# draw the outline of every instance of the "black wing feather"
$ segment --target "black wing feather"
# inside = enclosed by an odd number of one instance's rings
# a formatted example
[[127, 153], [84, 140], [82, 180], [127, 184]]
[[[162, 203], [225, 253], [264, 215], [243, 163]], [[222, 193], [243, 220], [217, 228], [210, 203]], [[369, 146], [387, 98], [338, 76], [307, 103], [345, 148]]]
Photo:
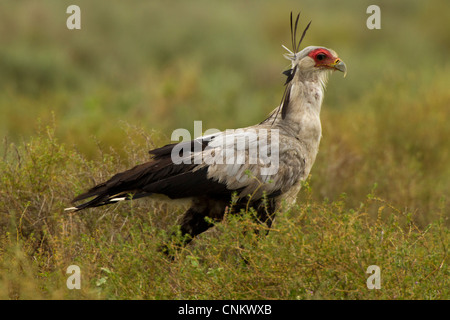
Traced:
[[[221, 198], [230, 196], [233, 190], [229, 190], [224, 183], [220, 183], [207, 177], [208, 166], [195, 170], [198, 164], [173, 164], [171, 157], [172, 150], [176, 144], [172, 144], [150, 151], [154, 157], [152, 161], [136, 166], [130, 169], [115, 175], [107, 181], [100, 184], [73, 199], [73, 203], [93, 197], [95, 198], [76, 207], [79, 210], [90, 207], [95, 207], [117, 202], [116, 198], [134, 199], [150, 195], [154, 193], [163, 194], [173, 199], [207, 195]], [[193, 145], [201, 142], [203, 150], [209, 141], [196, 139], [185, 143]]]

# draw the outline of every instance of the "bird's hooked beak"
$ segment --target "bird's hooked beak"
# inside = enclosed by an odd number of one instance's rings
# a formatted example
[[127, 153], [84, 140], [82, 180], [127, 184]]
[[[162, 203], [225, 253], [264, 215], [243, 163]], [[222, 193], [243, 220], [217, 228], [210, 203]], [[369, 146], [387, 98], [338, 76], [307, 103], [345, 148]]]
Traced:
[[331, 67], [335, 69], [336, 70], [340, 71], [344, 73], [344, 77], [346, 76], [347, 72], [346, 64], [340, 59], [338, 57], [334, 62], [329, 65]]

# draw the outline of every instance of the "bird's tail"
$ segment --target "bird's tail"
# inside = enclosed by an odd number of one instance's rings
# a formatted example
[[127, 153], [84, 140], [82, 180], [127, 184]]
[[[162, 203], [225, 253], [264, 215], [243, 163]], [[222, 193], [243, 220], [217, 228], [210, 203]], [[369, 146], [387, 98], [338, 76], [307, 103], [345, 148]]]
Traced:
[[[171, 156], [172, 150], [177, 144], [171, 144], [151, 151], [150, 154], [154, 157], [151, 161], [138, 165], [133, 168], [117, 174], [107, 181], [97, 185], [88, 191], [74, 198], [71, 202], [77, 202], [88, 199], [94, 198], [79, 205], [64, 209], [68, 211], [76, 211], [92, 207], [96, 207], [116, 203], [120, 201], [135, 199], [148, 196], [155, 193], [165, 195], [173, 199], [190, 197], [212, 191], [222, 193], [228, 194], [229, 191], [225, 185], [207, 178], [207, 168], [194, 170], [198, 164], [192, 163], [186, 163], [177, 164], [173, 163]], [[196, 149], [195, 144], [200, 144], [202, 150], [206, 147], [207, 143], [202, 140], [195, 140], [181, 143], [185, 145], [191, 146], [191, 151]]]
[[88, 191], [74, 198], [72, 201], [74, 203], [94, 197], [93, 199], [73, 207], [66, 208], [65, 211], [77, 211], [92, 207], [97, 207], [115, 203], [126, 200], [130, 200], [145, 197], [152, 194], [141, 189], [140, 186], [145, 177], [154, 170], [154, 163], [149, 162], [137, 166], [133, 168], [115, 175], [107, 181], [95, 186]]
[[[124, 193], [113, 196], [110, 197], [104, 200], [100, 201], [97, 197], [89, 201], [79, 205], [71, 207], [65, 208], [64, 211], [77, 211], [82, 210], [86, 208], [97, 207], [116, 203], [127, 200], [134, 200], [139, 198], [146, 197], [152, 195], [152, 193], [147, 193], [144, 192], [136, 194], [130, 193]], [[71, 202], [77, 202], [76, 198]]]

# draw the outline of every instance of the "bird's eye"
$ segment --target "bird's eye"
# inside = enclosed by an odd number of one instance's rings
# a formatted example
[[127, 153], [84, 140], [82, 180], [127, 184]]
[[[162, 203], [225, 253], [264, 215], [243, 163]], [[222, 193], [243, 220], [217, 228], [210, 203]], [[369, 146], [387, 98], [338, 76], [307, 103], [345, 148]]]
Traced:
[[316, 55], [316, 59], [320, 61], [325, 59], [326, 57], [327, 56], [323, 53], [320, 53]]

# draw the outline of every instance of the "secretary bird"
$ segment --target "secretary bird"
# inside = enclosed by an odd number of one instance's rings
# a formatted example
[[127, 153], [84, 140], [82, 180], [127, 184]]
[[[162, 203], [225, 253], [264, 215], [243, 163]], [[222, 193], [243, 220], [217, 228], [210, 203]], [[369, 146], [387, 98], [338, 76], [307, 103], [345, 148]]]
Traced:
[[234, 194], [232, 209], [234, 213], [239, 213], [241, 209], [253, 207], [258, 222], [263, 223], [270, 229], [277, 210], [284, 204], [288, 206], [293, 204], [301, 187], [301, 183], [307, 179], [316, 157], [321, 137], [320, 111], [325, 87], [330, 71], [338, 70], [346, 74], [346, 66], [333, 50], [319, 46], [308, 46], [299, 52], [300, 45], [311, 23], [306, 26], [298, 44], [295, 38], [300, 14], [293, 25], [292, 12], [290, 18], [292, 51], [283, 46], [288, 52], [285, 56], [291, 63], [291, 68], [283, 73], [287, 76], [284, 93], [279, 106], [273, 110], [267, 118], [259, 124], [236, 130], [229, 130], [183, 142], [171, 144], [149, 151], [153, 158], [148, 162], [136, 166], [126, 171], [118, 173], [108, 180], [95, 186], [88, 191], [76, 197], [73, 202], [94, 198], [88, 201], [67, 209], [75, 211], [158, 194], [166, 195], [171, 199], [187, 198], [191, 200], [191, 206], [183, 215], [180, 222], [180, 230], [183, 237], [180, 246], [187, 244], [196, 236], [213, 226], [213, 222], [221, 222]]

